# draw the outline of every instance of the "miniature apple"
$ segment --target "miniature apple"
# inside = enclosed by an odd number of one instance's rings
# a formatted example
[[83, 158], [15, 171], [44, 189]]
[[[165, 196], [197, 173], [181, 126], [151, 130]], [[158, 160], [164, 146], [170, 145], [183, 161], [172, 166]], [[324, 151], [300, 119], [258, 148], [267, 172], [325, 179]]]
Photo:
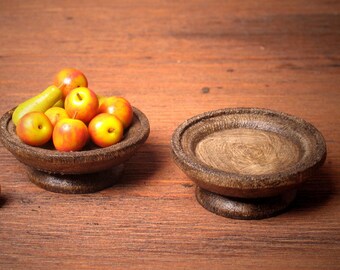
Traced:
[[21, 140], [25, 143], [32, 146], [41, 146], [48, 142], [51, 138], [53, 130], [53, 127], [48, 117], [42, 112], [30, 112], [21, 117], [16, 127], [16, 133]]
[[52, 107], [46, 111], [45, 114], [49, 119], [53, 127], [55, 126], [58, 121], [65, 118], [69, 118], [69, 117], [65, 109], [60, 107]]
[[122, 123], [124, 127], [125, 128], [129, 127], [132, 121], [133, 117], [133, 111], [132, 107], [128, 101], [122, 97], [120, 97], [112, 96], [105, 99], [102, 103], [98, 110], [98, 113], [108, 113], [116, 116]]
[[103, 102], [106, 98], [106, 97], [99, 95], [97, 95], [98, 100], [99, 104], [99, 108]]
[[53, 130], [53, 143], [55, 147], [58, 151], [66, 152], [73, 151], [78, 151], [82, 149], [88, 141], [89, 137], [87, 126], [81, 121], [77, 119], [65, 118], [58, 121]]
[[57, 73], [54, 80], [54, 85], [58, 87], [62, 90], [63, 94], [63, 98], [66, 98], [67, 94], [72, 90], [79, 87], [87, 87], [88, 83], [87, 79], [83, 73], [79, 70], [74, 68], [64, 68]]
[[95, 144], [101, 147], [107, 147], [112, 145], [118, 142], [122, 139], [123, 135], [124, 129], [123, 125], [119, 119], [113, 115], [106, 113], [101, 113], [94, 117], [89, 124], [88, 128], [90, 137]]
[[64, 103], [65, 105], [65, 109], [70, 118], [78, 119], [82, 121], [86, 124], [90, 122], [90, 121], [98, 112], [98, 99], [95, 93], [91, 90], [85, 87], [81, 87], [72, 90], [67, 96]]

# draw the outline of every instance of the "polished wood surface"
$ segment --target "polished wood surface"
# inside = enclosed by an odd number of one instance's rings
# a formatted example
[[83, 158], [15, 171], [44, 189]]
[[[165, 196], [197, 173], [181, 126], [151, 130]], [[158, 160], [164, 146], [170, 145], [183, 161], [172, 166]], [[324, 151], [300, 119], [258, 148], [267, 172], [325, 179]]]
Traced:
[[[23, 1], [1, 0], [0, 5], [0, 111], [1, 115], [22, 101], [46, 88], [60, 69], [69, 66], [79, 68], [88, 76], [90, 88], [103, 95], [123, 95], [146, 114], [150, 121], [151, 133], [146, 143], [126, 165], [124, 175], [119, 183], [113, 187], [94, 194], [79, 195], [59, 194], [46, 191], [29, 182], [23, 166], [1, 145], [0, 150], [1, 173], [0, 226], [0, 269], [228, 269], [340, 269], [340, 253], [340, 124], [340, 1], [201, 1], [111, 1], [107, 0], [87, 1]], [[296, 115], [314, 124], [325, 137], [328, 153], [326, 162], [320, 171], [301, 187], [294, 205], [289, 211], [276, 217], [257, 221], [242, 221], [220, 217], [205, 210], [195, 199], [195, 186], [173, 163], [170, 152], [170, 139], [175, 128], [186, 119], [202, 112], [228, 107], [261, 107]]]

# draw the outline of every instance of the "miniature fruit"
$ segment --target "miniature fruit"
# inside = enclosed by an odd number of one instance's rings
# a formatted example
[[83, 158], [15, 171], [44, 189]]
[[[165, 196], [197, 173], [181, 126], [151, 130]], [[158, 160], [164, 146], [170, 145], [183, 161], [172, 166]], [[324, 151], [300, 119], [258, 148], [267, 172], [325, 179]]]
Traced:
[[67, 96], [64, 103], [66, 112], [67, 112], [70, 118], [78, 119], [82, 121], [86, 124], [90, 122], [93, 117], [97, 114], [98, 110], [98, 99], [95, 93], [89, 89], [85, 87], [81, 87], [72, 90]]
[[58, 100], [53, 106], [54, 107], [59, 107], [64, 108], [64, 100], [62, 99]]
[[106, 97], [98, 95], [97, 96], [99, 104], [99, 108], [100, 107], [102, 103], [103, 103], [106, 98]]
[[52, 85], [39, 94], [33, 97], [18, 105], [14, 111], [12, 117], [12, 121], [16, 126], [18, 122], [21, 117], [22, 117], [27, 113], [35, 111], [44, 112], [55, 104], [62, 97], [62, 93], [60, 89], [53, 85]]
[[131, 105], [125, 98], [116, 96], [106, 97], [98, 95], [87, 87], [88, 83], [87, 79], [81, 71], [73, 68], [66, 68], [59, 71], [55, 77], [54, 83], [39, 94], [18, 105], [12, 115], [12, 120], [16, 127], [18, 137], [25, 143], [36, 146], [40, 146], [52, 139], [55, 149], [59, 151], [80, 151], [90, 139], [97, 145], [101, 147], [106, 147], [114, 144], [120, 141], [123, 137], [124, 129], [128, 128], [131, 124], [133, 119], [133, 109]]
[[65, 109], [64, 108], [56, 107], [50, 107], [45, 113], [45, 114], [49, 119], [51, 123], [53, 126], [54, 127], [56, 123], [60, 120], [65, 118], [69, 118], [69, 117]]
[[39, 146], [43, 145], [48, 142], [51, 138], [53, 130], [53, 126], [47, 116], [42, 112], [29, 112], [22, 117], [18, 122], [16, 128], [16, 132], [19, 138], [25, 143], [32, 146]]
[[81, 87], [86, 87], [88, 86], [88, 82], [86, 77], [85, 76], [81, 71], [74, 68], [65, 68], [60, 71], [59, 71], [55, 77], [54, 82], [55, 86], [59, 87], [62, 90], [63, 94], [63, 98], [67, 98], [66, 97], [70, 91], [76, 88]]
[[59, 151], [67, 152], [72, 151], [79, 151], [84, 147], [88, 140], [89, 136], [87, 127], [82, 121], [75, 119], [67, 118], [69, 119], [63, 119], [57, 122], [54, 128], [53, 133], [53, 143], [56, 149]]
[[114, 97], [109, 97], [104, 100], [98, 110], [98, 113], [108, 113], [116, 116], [123, 124], [124, 128], [125, 128], [129, 127], [132, 121], [133, 117], [133, 111], [132, 107], [129, 102], [125, 99], [121, 97], [117, 97], [113, 96]]
[[119, 119], [113, 115], [106, 113], [101, 113], [94, 117], [89, 124], [88, 128], [90, 137], [95, 144], [101, 147], [105, 147], [110, 146], [118, 142], [122, 139], [124, 129], [123, 125]]

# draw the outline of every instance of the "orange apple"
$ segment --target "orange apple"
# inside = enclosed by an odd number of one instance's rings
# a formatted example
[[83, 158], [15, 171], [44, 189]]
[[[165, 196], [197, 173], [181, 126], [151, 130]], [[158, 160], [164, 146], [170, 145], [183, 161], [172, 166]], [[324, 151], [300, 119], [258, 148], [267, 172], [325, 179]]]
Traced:
[[86, 124], [90, 122], [90, 121], [98, 112], [98, 99], [95, 93], [91, 90], [85, 87], [79, 87], [81, 88], [76, 88], [71, 91], [67, 96], [64, 103], [66, 111], [70, 118], [78, 119], [82, 121]]
[[54, 85], [58, 87], [62, 90], [63, 94], [63, 98], [66, 98], [67, 94], [72, 90], [75, 88], [82, 87], [87, 87], [88, 83], [87, 79], [83, 73], [79, 70], [74, 68], [64, 68], [57, 73], [54, 80]]
[[57, 122], [53, 130], [53, 143], [55, 147], [58, 151], [66, 152], [73, 151], [78, 151], [82, 149], [88, 141], [89, 137], [87, 126], [81, 121], [76, 119], [66, 118]]
[[51, 138], [53, 130], [53, 127], [48, 117], [42, 112], [31, 112], [24, 115], [19, 121], [16, 127], [16, 133], [21, 140], [25, 143], [32, 146], [39, 146], [43, 145], [48, 142]]
[[88, 128], [90, 137], [95, 144], [101, 147], [107, 147], [112, 145], [118, 142], [122, 139], [123, 135], [124, 129], [123, 125], [119, 119], [113, 115], [106, 113], [101, 113], [94, 117], [89, 124]]
[[52, 107], [46, 111], [45, 114], [49, 119], [51, 123], [53, 126], [54, 127], [56, 123], [60, 120], [65, 118], [69, 118], [69, 117], [65, 109], [60, 107]]
[[108, 113], [113, 115], [117, 117], [122, 123], [124, 127], [125, 128], [129, 127], [132, 121], [133, 117], [133, 111], [132, 107], [128, 101], [125, 98], [121, 97], [112, 96], [105, 99], [100, 106], [98, 110], [98, 113]]

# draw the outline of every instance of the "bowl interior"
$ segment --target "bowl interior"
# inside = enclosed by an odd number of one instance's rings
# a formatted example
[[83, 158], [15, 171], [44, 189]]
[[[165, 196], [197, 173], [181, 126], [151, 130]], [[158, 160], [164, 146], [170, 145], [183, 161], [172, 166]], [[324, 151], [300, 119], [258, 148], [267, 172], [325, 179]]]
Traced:
[[228, 172], [249, 175], [247, 174], [257, 175], [273, 173], [286, 170], [294, 166], [301, 158], [303, 151], [300, 145], [296, 143], [292, 140], [272, 131], [263, 130], [248, 128], [234, 128], [219, 131], [209, 134], [200, 140], [194, 148], [195, 156], [204, 163], [216, 169]]
[[[298, 184], [304, 180], [308, 169], [316, 166], [323, 162], [326, 154], [325, 140], [317, 129], [302, 119], [282, 113], [263, 109], [251, 108], [236, 108], [204, 113], [188, 120], [178, 127], [173, 136], [172, 141], [173, 154], [176, 162], [193, 180], [206, 189], [228, 195], [232, 189], [239, 190], [236, 194], [245, 193], [250, 190], [255, 193], [262, 193], [258, 190], [269, 189], [268, 194], [273, 193], [274, 188]], [[236, 192], [231, 192], [234, 196]]]
[[20, 140], [16, 134], [14, 125], [11, 119], [13, 110], [9, 111], [2, 116], [0, 120], [0, 139], [4, 146], [21, 162], [33, 168], [50, 173], [73, 174], [83, 174], [101, 171], [120, 164], [132, 156], [136, 150], [148, 137], [150, 130], [148, 119], [140, 110], [134, 107], [134, 116], [132, 124], [124, 133], [124, 137], [122, 141], [109, 147], [100, 148], [89, 142], [84, 149], [80, 151], [70, 152], [60, 152], [54, 149], [53, 144], [49, 143], [41, 147], [33, 147], [25, 144]]

